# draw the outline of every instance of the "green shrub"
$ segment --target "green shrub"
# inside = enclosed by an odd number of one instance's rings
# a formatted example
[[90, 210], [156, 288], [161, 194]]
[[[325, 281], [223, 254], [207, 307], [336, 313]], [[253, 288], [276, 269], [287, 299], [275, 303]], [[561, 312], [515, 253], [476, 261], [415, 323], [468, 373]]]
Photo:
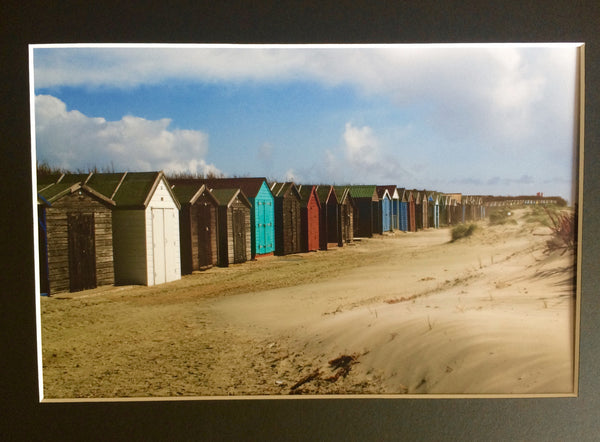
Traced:
[[501, 208], [503, 209], [498, 209], [489, 214], [489, 221], [490, 225], [502, 225], [507, 223], [516, 224], [516, 220], [512, 216], [512, 212], [510, 208]]
[[452, 242], [465, 237], [471, 236], [476, 229], [477, 225], [473, 223], [468, 225], [466, 224], [459, 224], [453, 228], [451, 232], [452, 238]]

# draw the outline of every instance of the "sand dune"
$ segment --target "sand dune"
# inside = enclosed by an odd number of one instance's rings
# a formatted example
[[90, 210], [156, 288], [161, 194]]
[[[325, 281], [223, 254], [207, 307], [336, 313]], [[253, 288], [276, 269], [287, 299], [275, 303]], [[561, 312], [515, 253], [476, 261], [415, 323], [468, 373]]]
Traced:
[[519, 223], [494, 226], [482, 222], [473, 236], [451, 243], [449, 229], [385, 235], [359, 241], [355, 245], [322, 252], [280, 257], [269, 257], [227, 268], [216, 268], [156, 287], [110, 287], [42, 300], [42, 330], [45, 398], [152, 396], [237, 396], [310, 394], [568, 394], [574, 392], [573, 379], [575, 311], [573, 253], [544, 252], [550, 229], [524, 220], [524, 209], [513, 216]]
[[343, 354], [357, 355], [358, 363], [352, 366], [354, 380], [361, 377], [377, 382], [385, 393], [489, 394], [520, 393], [568, 393], [573, 391], [573, 316], [572, 255], [548, 256], [543, 253], [543, 237], [520, 233], [519, 229], [499, 228], [452, 245], [448, 243], [448, 233], [443, 231], [424, 232], [418, 240], [421, 248], [416, 252], [407, 254], [413, 239], [390, 237], [382, 240], [384, 250], [391, 255], [386, 262], [364, 267], [336, 281], [317, 282], [288, 288], [222, 298], [213, 303], [212, 308], [224, 319], [253, 333], [290, 336], [290, 347], [314, 357], [314, 366], [326, 371], [328, 360]]

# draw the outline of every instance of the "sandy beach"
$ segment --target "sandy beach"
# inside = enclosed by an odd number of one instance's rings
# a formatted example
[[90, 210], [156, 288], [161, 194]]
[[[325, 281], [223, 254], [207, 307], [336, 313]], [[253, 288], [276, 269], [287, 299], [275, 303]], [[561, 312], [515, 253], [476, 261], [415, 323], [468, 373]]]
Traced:
[[251, 262], [195, 273], [175, 282], [152, 287], [105, 287], [41, 299], [42, 349], [45, 398], [86, 398], [192, 396], [238, 396], [308, 394], [566, 394], [574, 392], [573, 379], [575, 311], [574, 253], [546, 252], [550, 229], [527, 218], [526, 208], [511, 214], [517, 222], [491, 226], [483, 220], [472, 236], [451, 243], [450, 228], [431, 229], [415, 233], [395, 232], [357, 241], [354, 245], [298, 255], [264, 257]]

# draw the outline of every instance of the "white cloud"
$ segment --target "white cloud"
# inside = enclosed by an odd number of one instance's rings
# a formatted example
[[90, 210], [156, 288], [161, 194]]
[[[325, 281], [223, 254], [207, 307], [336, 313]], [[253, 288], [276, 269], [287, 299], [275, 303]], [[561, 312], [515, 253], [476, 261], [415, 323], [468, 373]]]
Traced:
[[539, 134], [541, 127], [556, 133], [571, 127], [570, 112], [573, 100], [576, 51], [575, 46], [447, 45], [414, 45], [306, 47], [230, 46], [209, 46], [204, 47], [70, 48], [36, 48], [34, 54], [36, 88], [70, 86], [132, 88], [142, 85], [169, 83], [174, 81], [239, 83], [246, 82], [282, 83], [300, 80], [318, 83], [326, 87], [350, 85], [362, 96], [382, 96], [401, 107], [428, 107], [428, 123], [449, 140], [475, 142], [488, 138], [497, 140], [490, 148], [506, 150]]
[[402, 185], [408, 181], [414, 181], [414, 175], [406, 170], [398, 160], [393, 148], [384, 144], [370, 126], [355, 126], [351, 122], [347, 122], [341, 135], [342, 144], [336, 148], [325, 150], [323, 160], [314, 167], [315, 173], [328, 177], [327, 182], [334, 182], [340, 184], [391, 184]]
[[163, 170], [181, 172], [185, 171], [206, 173], [208, 172], [219, 173], [218, 169], [204, 160], [208, 150], [208, 135], [200, 131], [192, 130], [169, 129], [171, 119], [149, 120], [133, 116], [126, 116], [118, 121], [111, 122], [101, 118], [91, 118], [76, 110], [68, 111], [65, 103], [51, 95], [39, 95], [35, 97], [36, 145], [38, 159], [47, 161], [51, 165], [71, 169], [85, 169], [96, 166], [101, 169], [112, 165], [117, 170]]
[[291, 168], [286, 171], [286, 172], [284, 176], [284, 180], [287, 182], [291, 181], [294, 182], [299, 183], [301, 180], [300, 176], [292, 169]]
[[356, 165], [366, 165], [370, 166], [377, 163], [380, 159], [378, 142], [371, 128], [367, 126], [360, 127], [354, 127], [349, 121], [345, 126], [345, 130], [343, 135], [345, 155], [349, 162]]

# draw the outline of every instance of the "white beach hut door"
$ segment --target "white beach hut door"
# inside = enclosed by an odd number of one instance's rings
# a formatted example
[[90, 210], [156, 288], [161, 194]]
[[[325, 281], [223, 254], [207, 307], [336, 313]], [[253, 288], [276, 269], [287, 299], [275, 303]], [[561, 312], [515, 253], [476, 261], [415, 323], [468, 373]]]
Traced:
[[165, 209], [157, 208], [152, 208], [152, 227], [153, 249], [154, 284], [160, 284], [166, 282], [166, 265], [165, 242]]
[[180, 279], [179, 254], [179, 219], [177, 209], [163, 209], [164, 221], [164, 236], [165, 276], [166, 282], [168, 282]]

